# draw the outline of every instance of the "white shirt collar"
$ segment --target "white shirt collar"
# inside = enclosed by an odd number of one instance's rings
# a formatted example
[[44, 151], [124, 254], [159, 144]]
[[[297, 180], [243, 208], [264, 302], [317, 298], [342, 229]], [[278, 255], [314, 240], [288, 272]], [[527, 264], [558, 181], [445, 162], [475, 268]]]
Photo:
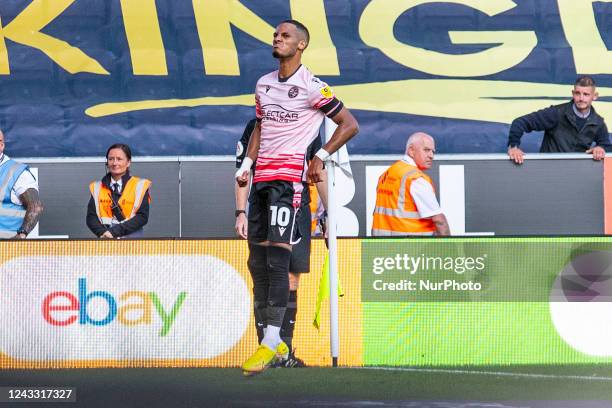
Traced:
[[416, 167], [417, 167], [416, 163], [414, 161], [411, 157], [406, 154], [405, 154], [402, 160], [408, 164], [413, 166]]
[[590, 107], [589, 110], [584, 114], [579, 111], [576, 106], [575, 103], [572, 103], [572, 107], [574, 112], [579, 118], [586, 119], [590, 115], [591, 111]]
[[112, 188], [114, 184], [118, 184], [119, 190], [123, 189], [122, 188], [122, 181], [121, 177], [120, 179], [116, 181], [111, 177], [110, 182], [110, 184], [111, 188]]
[[8, 155], [4, 154], [0, 154], [2, 156], [0, 161], [0, 165], [4, 164], [4, 163], [10, 159]]

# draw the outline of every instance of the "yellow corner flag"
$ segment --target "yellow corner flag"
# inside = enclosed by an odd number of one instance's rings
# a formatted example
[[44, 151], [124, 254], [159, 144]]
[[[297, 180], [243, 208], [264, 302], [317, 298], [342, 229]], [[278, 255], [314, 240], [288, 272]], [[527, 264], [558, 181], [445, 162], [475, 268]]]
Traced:
[[[320, 311], [322, 302], [329, 297], [329, 255], [327, 252], [325, 258], [319, 285], [319, 288], [317, 297], [316, 304], [315, 316], [313, 322], [314, 327], [320, 330]], [[341, 287], [340, 281], [338, 276], [338, 296], [343, 297], [344, 293]]]

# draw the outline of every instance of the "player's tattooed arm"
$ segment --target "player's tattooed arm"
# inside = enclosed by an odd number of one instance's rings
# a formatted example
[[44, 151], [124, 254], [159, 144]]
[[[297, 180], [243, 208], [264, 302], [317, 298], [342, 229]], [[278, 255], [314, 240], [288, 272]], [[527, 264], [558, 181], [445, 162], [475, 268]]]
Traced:
[[43, 211], [43, 205], [39, 197], [39, 194], [37, 190], [33, 188], [30, 188], [20, 195], [19, 198], [26, 209], [26, 213], [23, 221], [21, 229], [29, 233], [32, 231], [38, 222], [41, 214]]

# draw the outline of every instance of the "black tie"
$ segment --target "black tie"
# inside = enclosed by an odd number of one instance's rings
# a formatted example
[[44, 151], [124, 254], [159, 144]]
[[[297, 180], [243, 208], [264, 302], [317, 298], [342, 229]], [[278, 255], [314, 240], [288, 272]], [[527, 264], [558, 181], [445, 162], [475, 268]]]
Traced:
[[119, 187], [118, 183], [113, 183], [112, 187], [114, 194], [116, 194], [118, 196], [120, 195], [119, 191]]

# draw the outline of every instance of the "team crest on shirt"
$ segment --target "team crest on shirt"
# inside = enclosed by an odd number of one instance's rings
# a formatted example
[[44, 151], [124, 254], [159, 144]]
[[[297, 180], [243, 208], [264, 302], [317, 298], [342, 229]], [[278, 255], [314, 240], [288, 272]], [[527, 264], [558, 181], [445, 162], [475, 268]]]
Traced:
[[328, 99], [333, 97], [333, 93], [330, 87], [328, 86], [326, 86], [320, 90], [321, 95], [326, 98]]
[[299, 93], [299, 88], [296, 86], [294, 86], [290, 88], [288, 92], [288, 96], [289, 98], [293, 98], [297, 97]]
[[269, 91], [271, 87], [268, 85], [267, 84], [265, 92], [268, 93], [268, 91]]

